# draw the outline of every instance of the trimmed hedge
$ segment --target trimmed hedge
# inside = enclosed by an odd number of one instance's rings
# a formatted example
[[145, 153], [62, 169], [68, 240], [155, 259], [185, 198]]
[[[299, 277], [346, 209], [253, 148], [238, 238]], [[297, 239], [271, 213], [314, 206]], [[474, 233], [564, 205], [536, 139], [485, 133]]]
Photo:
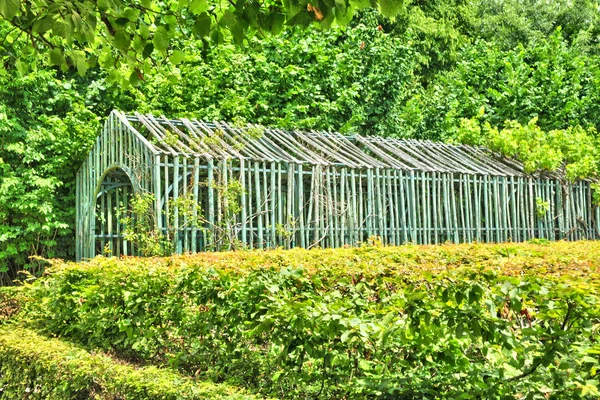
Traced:
[[57, 339], [49, 339], [39, 335], [33, 331], [12, 325], [0, 326], [0, 399], [23, 399], [27, 398], [59, 400], [64, 399], [238, 399], [251, 399], [255, 398], [228, 386], [196, 381], [173, 372], [152, 366], [137, 368], [102, 354], [92, 354], [80, 348]]
[[183, 373], [216, 381], [226, 381], [281, 398], [475, 398], [500, 399], [508, 397], [581, 399], [598, 397], [600, 306], [600, 242], [539, 244], [474, 244], [431, 246], [372, 247], [330, 250], [255, 251], [145, 259], [97, 258], [87, 263], [57, 265], [26, 291], [33, 300], [25, 305], [27, 322], [46, 331], [95, 348], [116, 351], [120, 356], [177, 368]]

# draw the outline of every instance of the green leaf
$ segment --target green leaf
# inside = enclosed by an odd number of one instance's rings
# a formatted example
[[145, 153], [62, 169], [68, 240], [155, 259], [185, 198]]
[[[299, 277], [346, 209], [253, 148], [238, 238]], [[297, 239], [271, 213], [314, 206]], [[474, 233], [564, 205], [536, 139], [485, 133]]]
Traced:
[[136, 22], [140, 17], [140, 11], [137, 9], [133, 8], [129, 8], [125, 10], [124, 15], [130, 22]]
[[56, 48], [50, 51], [50, 61], [51, 65], [59, 66], [63, 64], [65, 61], [64, 57], [60, 49]]
[[339, 25], [344, 26], [348, 24], [351, 20], [353, 16], [354, 12], [353, 7], [347, 7], [341, 6], [336, 4], [336, 6], [334, 10], [334, 13], [336, 21]]
[[78, 74], [82, 76], [86, 73], [90, 66], [89, 65], [86, 59], [86, 54], [82, 51], [77, 50], [72, 52], [70, 57], [77, 70]]
[[208, 8], [208, 4], [207, 0], [192, 0], [189, 7], [189, 11], [194, 14], [200, 14], [207, 11], [209, 7]]
[[20, 10], [20, 4], [19, 0], [1, 0], [0, 3], [0, 14], [2, 14], [7, 20], [11, 20]]
[[169, 58], [169, 61], [173, 64], [175, 65], [180, 63], [184, 61], [186, 58], [186, 54], [183, 52], [179, 50], [174, 50], [172, 54]]
[[150, 35], [149, 29], [147, 25], [142, 23], [143, 24], [140, 24], [138, 31], [139, 35], [144, 39], [148, 39], [148, 38]]
[[598, 386], [597, 382], [592, 380], [588, 380], [585, 385], [582, 386], [581, 390], [581, 394], [584, 396], [591, 395], [596, 396], [600, 396], [600, 391], [598, 390]]
[[116, 18], [115, 22], [117, 25], [122, 26], [126, 25], [129, 21], [129, 19], [125, 17], [122, 17], [117, 19]]
[[349, 338], [352, 333], [352, 330], [347, 330], [341, 335], [340, 339], [342, 343], [345, 343]]
[[311, 15], [306, 9], [303, 9], [287, 20], [287, 25], [294, 26], [292, 25], [307, 26], [313, 22], [312, 16]]
[[211, 40], [216, 44], [220, 44], [224, 42], [224, 37], [223, 33], [219, 30], [214, 30], [210, 35]]
[[482, 333], [481, 328], [481, 327], [478, 321], [473, 321], [471, 324], [471, 328], [475, 337], [480, 337]]
[[129, 82], [133, 87], [138, 86], [141, 82], [140, 75], [139, 71], [135, 70], [130, 74], [129, 78]]
[[228, 10], [220, 17], [219, 21], [219, 25], [222, 27], [228, 27], [230, 28], [237, 23], [237, 19], [236, 15], [232, 12]]
[[267, 30], [273, 34], [277, 34], [281, 32], [285, 21], [285, 15], [281, 13], [273, 12], [267, 16], [265, 25]]
[[46, 16], [42, 18], [37, 20], [33, 25], [32, 30], [35, 32], [39, 33], [43, 33], [48, 31], [53, 28], [52, 27], [54, 23], [54, 19], [50, 16]]
[[455, 293], [455, 299], [457, 304], [460, 305], [463, 301], [465, 297], [464, 293], [460, 290]]
[[169, 74], [167, 77], [167, 78], [172, 84], [176, 84], [180, 81], [179, 80], [177, 76], [173, 74]]
[[461, 322], [457, 325], [456, 330], [456, 336], [461, 337], [464, 331], [464, 324]]
[[282, 370], [280, 370], [271, 376], [273, 377], [271, 378], [273, 382], [277, 382], [284, 371]]
[[192, 28], [193, 33], [198, 37], [205, 37], [209, 35], [211, 26], [211, 20], [209, 15], [205, 12], [200, 14], [196, 20]]
[[80, 76], [84, 76], [90, 67], [90, 65], [86, 60], [78, 59], [76, 63], [76, 67], [77, 71]]
[[114, 44], [116, 48], [124, 52], [128, 50], [131, 43], [131, 39], [129, 34], [126, 32], [122, 30], [118, 31], [117, 31], [114, 37]]
[[449, 293], [447, 288], [443, 290], [441, 300], [442, 298], [442, 302], [446, 303], [448, 301], [449, 297]]
[[114, 67], [115, 59], [110, 48], [104, 48], [98, 57], [98, 62], [103, 68], [110, 69], [113, 65]]
[[154, 47], [159, 51], [164, 53], [167, 49], [169, 45], [169, 36], [168, 32], [164, 26], [159, 26], [156, 30], [154, 34], [153, 41]]
[[238, 45], [238, 46], [242, 44], [245, 36], [245, 33], [241, 25], [236, 23], [230, 29], [234, 43]]
[[404, 7], [404, 1], [398, 0], [379, 0], [379, 8], [382, 14], [387, 17], [392, 18], [396, 16], [400, 13]]
[[472, 288], [468, 293], [468, 300], [469, 304], [472, 304], [477, 302], [478, 298], [477, 294]]
[[371, 1], [369, 0], [351, 0], [350, 3], [350, 5], [358, 9], [369, 8], [367, 7], [372, 7]]
[[29, 70], [29, 64], [20, 60], [19, 59], [16, 63], [17, 70], [19, 73], [19, 75], [23, 76], [27, 74]]
[[143, 51], [143, 57], [145, 58], [149, 58], [154, 50], [154, 45], [151, 43], [147, 43]]
[[597, 359], [586, 355], [581, 358], [581, 362], [585, 363], [600, 364], [600, 359]]
[[391, 323], [395, 316], [395, 314], [391, 312], [389, 312], [384, 318], [382, 322], [382, 325], [385, 326], [389, 325]]
[[519, 313], [522, 309], [522, 300], [516, 297], [511, 299], [511, 308], [515, 313]]

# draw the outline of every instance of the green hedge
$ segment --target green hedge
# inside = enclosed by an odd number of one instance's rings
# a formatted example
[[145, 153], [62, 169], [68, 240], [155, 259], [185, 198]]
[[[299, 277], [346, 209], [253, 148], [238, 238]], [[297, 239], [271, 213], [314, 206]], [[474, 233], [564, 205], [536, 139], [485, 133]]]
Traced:
[[33, 331], [13, 325], [0, 326], [0, 399], [24, 399], [28, 398], [57, 400], [66, 399], [248, 399], [254, 398], [230, 387], [198, 381], [152, 366], [137, 368], [102, 354], [94, 354], [57, 339], [49, 339], [39, 335]]
[[96, 259], [88, 263], [54, 266], [48, 275], [27, 290], [33, 299], [26, 311], [29, 324], [92, 347], [118, 352], [123, 357], [172, 366], [189, 375], [241, 385], [268, 395], [284, 398], [500, 398], [522, 394], [528, 398], [598, 398], [600, 303], [600, 242], [563, 243], [550, 244], [455, 245], [323, 250], [261, 251], [198, 255], [156, 259]]

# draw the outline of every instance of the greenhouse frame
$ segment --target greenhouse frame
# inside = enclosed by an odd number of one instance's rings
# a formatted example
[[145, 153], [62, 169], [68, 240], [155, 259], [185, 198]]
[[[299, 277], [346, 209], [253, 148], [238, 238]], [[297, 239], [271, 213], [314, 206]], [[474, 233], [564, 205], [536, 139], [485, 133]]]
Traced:
[[[209, 123], [184, 118], [176, 120], [139, 114], [128, 115], [113, 110], [77, 175], [76, 252], [78, 259], [93, 257], [98, 254], [125, 255], [148, 255], [141, 242], [129, 234], [136, 222], [147, 221], [149, 237], [158, 238], [176, 253], [247, 248], [337, 247], [376, 243], [395, 245], [406, 243], [435, 244], [447, 242], [519, 242], [537, 238], [551, 240], [565, 239], [572, 240], [600, 238], [600, 209], [593, 205], [593, 191], [589, 181], [566, 182], [551, 174], [526, 174], [521, 163], [499, 156], [484, 148], [431, 142], [323, 132], [288, 131], [252, 125], [238, 127], [222, 122]], [[135, 206], [144, 197], [149, 205], [146, 216], [136, 215]]]

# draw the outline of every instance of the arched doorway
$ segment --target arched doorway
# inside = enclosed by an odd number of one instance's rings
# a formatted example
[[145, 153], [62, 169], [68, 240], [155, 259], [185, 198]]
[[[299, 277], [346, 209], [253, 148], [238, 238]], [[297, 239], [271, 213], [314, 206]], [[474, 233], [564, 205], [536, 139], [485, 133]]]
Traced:
[[124, 239], [123, 235], [124, 227], [122, 220], [129, 214], [129, 203], [132, 197], [139, 189], [133, 184], [129, 174], [121, 167], [115, 165], [105, 171], [96, 190], [95, 201], [95, 221], [93, 229], [95, 254], [111, 256], [132, 255], [136, 254], [133, 244]]

